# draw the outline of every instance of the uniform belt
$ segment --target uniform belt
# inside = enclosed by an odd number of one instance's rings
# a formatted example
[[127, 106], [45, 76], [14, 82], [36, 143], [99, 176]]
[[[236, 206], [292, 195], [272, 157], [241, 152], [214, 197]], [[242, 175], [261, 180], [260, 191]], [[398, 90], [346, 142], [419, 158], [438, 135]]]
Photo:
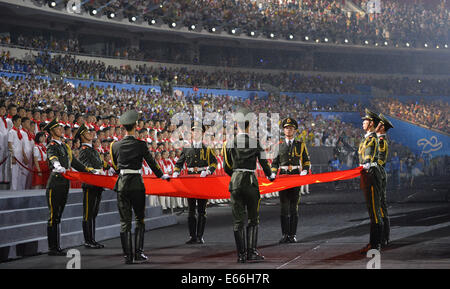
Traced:
[[280, 169], [290, 171], [297, 169], [300, 169], [300, 166], [280, 166]]
[[[370, 167], [374, 167], [378, 166], [378, 163], [376, 162], [372, 162], [371, 164], [370, 162]], [[360, 164], [360, 166], [363, 166], [363, 164]]]
[[256, 170], [246, 169], [235, 169], [232, 171], [245, 172], [250, 172], [254, 173], [255, 171]]
[[139, 170], [126, 169], [122, 169], [121, 171], [120, 169], [120, 173], [121, 175], [130, 174], [142, 174], [142, 170], [141, 169]]
[[208, 169], [208, 167], [192, 167], [187, 169], [189, 170], [187, 171], [191, 172], [195, 172], [204, 171]]

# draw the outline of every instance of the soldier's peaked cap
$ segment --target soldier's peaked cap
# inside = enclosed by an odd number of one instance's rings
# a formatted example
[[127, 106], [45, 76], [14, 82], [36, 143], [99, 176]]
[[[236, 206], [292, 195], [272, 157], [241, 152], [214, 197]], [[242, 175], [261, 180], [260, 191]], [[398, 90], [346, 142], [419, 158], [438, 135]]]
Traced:
[[85, 124], [82, 124], [78, 129], [74, 137], [74, 140], [78, 139], [81, 135], [88, 131], [89, 131], [87, 127], [86, 128]]
[[395, 128], [394, 127], [390, 121], [381, 113], [379, 115], [380, 122], [382, 122], [385, 128], [385, 130], [387, 130], [391, 128]]
[[374, 122], [379, 122], [380, 120], [380, 119], [377, 114], [373, 112], [366, 108], [365, 111], [365, 116], [361, 118], [364, 120], [368, 119], [369, 120], [376, 121]]
[[139, 115], [137, 111], [133, 110], [128, 110], [130, 111], [127, 111], [120, 116], [119, 123], [122, 125], [128, 125], [135, 124], [139, 117]]
[[290, 117], [287, 118], [282, 121], [282, 127], [284, 128], [289, 126], [293, 126], [296, 130], [298, 128], [298, 124], [296, 120]]
[[47, 124], [43, 129], [45, 131], [50, 132], [50, 130], [60, 125], [57, 119], [56, 118], [54, 119]]

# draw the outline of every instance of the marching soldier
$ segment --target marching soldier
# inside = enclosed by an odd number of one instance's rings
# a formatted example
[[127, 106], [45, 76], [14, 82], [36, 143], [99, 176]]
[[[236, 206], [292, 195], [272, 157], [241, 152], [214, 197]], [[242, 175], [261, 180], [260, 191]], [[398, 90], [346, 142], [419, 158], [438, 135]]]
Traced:
[[367, 109], [365, 109], [366, 114], [363, 118], [363, 129], [366, 133], [359, 146], [358, 152], [360, 165], [363, 166], [360, 179], [360, 186], [364, 193], [371, 223], [370, 228], [370, 243], [360, 251], [364, 253], [371, 249], [375, 249], [380, 250], [381, 244], [382, 229], [383, 229], [381, 213], [381, 175], [378, 160], [378, 151], [379, 149], [377, 136], [375, 130], [379, 122], [379, 116]]
[[380, 121], [376, 129], [376, 131], [378, 138], [379, 146], [378, 163], [380, 168], [381, 176], [381, 213], [383, 221], [382, 247], [389, 246], [390, 230], [390, 222], [388, 214], [387, 205], [386, 184], [387, 186], [387, 176], [385, 168], [388, 156], [388, 143], [386, 133], [390, 128], [394, 128], [392, 124], [384, 115], [380, 113], [379, 115]]
[[[217, 167], [217, 160], [213, 149], [205, 145], [202, 141], [202, 135], [205, 131], [205, 128], [202, 124], [201, 126], [195, 123], [191, 125], [192, 137], [192, 147], [183, 149], [179, 158], [175, 165], [174, 173], [171, 177], [177, 178], [183, 167], [185, 162], [187, 166], [188, 174], [200, 174], [200, 177], [205, 177], [214, 173]], [[188, 225], [190, 238], [185, 244], [203, 244], [204, 242], [203, 236], [206, 222], [206, 208], [208, 200], [206, 199], [202, 199], [188, 198]], [[197, 209], [198, 218], [196, 218], [196, 211]]]
[[49, 251], [48, 255], [59, 256], [66, 256], [66, 252], [60, 248], [60, 227], [61, 217], [67, 201], [70, 183], [69, 180], [62, 176], [71, 166], [79, 172], [86, 172], [91, 171], [94, 169], [85, 166], [72, 156], [72, 152], [70, 147], [62, 141], [63, 129], [55, 118], [43, 128], [50, 134], [51, 139], [47, 147], [47, 157], [51, 173], [47, 183], [46, 194], [50, 215], [47, 226], [47, 230]]
[[[285, 140], [280, 142], [278, 154], [274, 159], [272, 165], [272, 173], [277, 173], [280, 167], [280, 175], [306, 175], [308, 172], [311, 164], [306, 146], [304, 142], [294, 139], [294, 133], [297, 129], [298, 125], [296, 120], [288, 117], [282, 123], [285, 136]], [[278, 243], [296, 243], [296, 235], [298, 220], [298, 206], [300, 198], [299, 187], [288, 189], [279, 192], [281, 212], [281, 220], [282, 238]]]
[[[237, 263], [244, 263], [248, 261], [260, 261], [265, 258], [256, 250], [258, 233], [260, 196], [258, 180], [255, 174], [256, 162], [259, 161], [267, 178], [272, 182], [275, 178], [275, 174], [271, 174], [271, 170], [267, 160], [261, 157], [263, 150], [260, 145], [258, 140], [253, 139], [248, 135], [250, 122], [239, 118], [235, 118], [238, 122], [238, 132], [232, 144], [223, 143], [222, 154], [224, 157], [224, 170], [231, 178], [229, 188], [231, 200], [233, 221], [233, 227], [238, 256]], [[246, 212], [247, 211], [248, 221], [246, 237], [244, 233], [244, 225]], [[242, 113], [245, 117], [250, 111], [246, 109], [239, 109], [238, 113]]]
[[[83, 195], [83, 218], [82, 225], [85, 241], [84, 246], [88, 248], [97, 249], [103, 248], [105, 246], [95, 241], [95, 220], [99, 211], [99, 210], [103, 188], [82, 183]], [[103, 169], [107, 170], [111, 167], [101, 159], [99, 152], [94, 149], [92, 145], [93, 135], [92, 131], [89, 131], [87, 127], [82, 123], [75, 135], [74, 140], [81, 139], [81, 146], [79, 156], [79, 160], [84, 165], [93, 168], [100, 173]]]
[[[133, 264], [133, 260], [139, 262], [145, 262], [149, 258], [144, 254], [143, 245], [144, 247], [145, 217], [145, 188], [142, 176], [142, 164], [144, 159], [158, 178], [169, 180], [169, 176], [164, 174], [159, 166], [151, 155], [145, 142], [136, 139], [135, 134], [138, 117], [138, 113], [133, 110], [124, 113], [120, 118], [120, 123], [126, 130], [126, 136], [120, 141], [111, 143], [110, 148], [111, 161], [114, 168], [119, 174], [114, 190], [118, 193], [118, 207], [120, 216], [121, 230], [120, 236], [126, 264]], [[133, 259], [133, 252], [131, 231], [132, 213], [133, 209], [136, 221], [135, 238], [135, 250]]]

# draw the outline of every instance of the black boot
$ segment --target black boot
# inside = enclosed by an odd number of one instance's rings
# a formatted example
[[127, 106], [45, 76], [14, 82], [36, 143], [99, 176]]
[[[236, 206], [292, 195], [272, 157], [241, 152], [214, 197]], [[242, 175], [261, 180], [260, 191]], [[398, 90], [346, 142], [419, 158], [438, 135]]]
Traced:
[[295, 243], [297, 242], [296, 235], [298, 220], [298, 215], [291, 215], [289, 221], [290, 219], [289, 226], [289, 243]]
[[104, 245], [97, 242], [96, 242], [95, 238], [96, 226], [95, 219], [92, 219], [91, 222], [91, 241], [93, 245], [94, 243], [95, 249], [99, 249], [104, 248]]
[[195, 217], [188, 217], [188, 228], [189, 226], [190, 239], [185, 243], [188, 244], [193, 244], [197, 243], [196, 231], [197, 227], [197, 221]]
[[60, 231], [59, 224], [55, 224], [57, 225], [49, 226], [47, 227], [48, 243], [49, 250], [48, 255], [53, 256], [66, 256], [66, 252], [60, 248]]
[[92, 238], [91, 234], [92, 232], [91, 225], [91, 221], [89, 220], [85, 221], [84, 219], [82, 222], [83, 233], [85, 242], [84, 241], [84, 245], [85, 247], [90, 249], [95, 248], [95, 246], [92, 242]]
[[198, 217], [197, 228], [197, 243], [202, 244], [204, 243], [203, 237], [206, 221], [206, 217], [204, 216], [200, 216]]
[[132, 243], [132, 238], [130, 230], [125, 232], [121, 232], [120, 234], [122, 247], [124, 253], [125, 263], [128, 264], [133, 264], [133, 260]]
[[289, 230], [289, 216], [285, 216], [281, 215], [280, 217], [281, 223], [282, 237], [279, 242], [281, 244], [290, 242], [289, 241], [289, 236], [288, 238]]
[[237, 251], [238, 257], [237, 262], [240, 263], [245, 263], [247, 259], [246, 248], [245, 244], [245, 240], [244, 229], [242, 229], [238, 231], [234, 231], [234, 234]]
[[381, 223], [373, 223], [372, 225], [371, 223], [370, 238], [370, 245], [371, 249], [376, 249], [380, 251], [381, 249], [381, 244], [383, 229], [383, 224]]
[[384, 217], [386, 218], [383, 218], [383, 232], [382, 247], [388, 247], [390, 242], [390, 221], [388, 217]]
[[264, 260], [264, 256], [260, 255], [256, 248], [257, 247], [258, 227], [259, 226], [247, 226], [247, 248], [248, 246], [247, 253], [247, 260], [250, 261], [259, 261]]
[[144, 239], [145, 227], [141, 226], [141, 227], [135, 229], [135, 261], [138, 262], [144, 262], [148, 260], [148, 258], [144, 253], [143, 247], [144, 245]]

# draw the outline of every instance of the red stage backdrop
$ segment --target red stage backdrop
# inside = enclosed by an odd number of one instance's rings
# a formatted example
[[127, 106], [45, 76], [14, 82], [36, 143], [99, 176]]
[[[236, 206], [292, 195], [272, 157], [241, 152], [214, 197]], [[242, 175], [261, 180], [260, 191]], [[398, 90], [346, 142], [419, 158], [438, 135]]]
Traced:
[[[143, 176], [144, 183], [146, 188], [146, 194], [175, 197], [207, 199], [226, 199], [231, 197], [228, 188], [230, 177], [226, 175], [222, 176], [210, 176], [200, 179], [199, 175], [188, 175], [169, 180], [171, 181], [162, 180], [153, 176]], [[260, 193], [263, 194], [279, 191], [308, 184], [320, 183], [351, 179], [359, 176], [363, 167], [358, 167], [353, 169], [347, 170], [308, 175], [302, 176], [298, 175], [286, 175], [278, 176], [274, 182], [270, 182], [265, 178], [258, 178]], [[84, 173], [69, 171], [63, 175], [70, 180], [78, 180], [84, 183], [106, 188], [113, 189], [118, 176], [109, 176], [95, 175], [88, 173]]]

